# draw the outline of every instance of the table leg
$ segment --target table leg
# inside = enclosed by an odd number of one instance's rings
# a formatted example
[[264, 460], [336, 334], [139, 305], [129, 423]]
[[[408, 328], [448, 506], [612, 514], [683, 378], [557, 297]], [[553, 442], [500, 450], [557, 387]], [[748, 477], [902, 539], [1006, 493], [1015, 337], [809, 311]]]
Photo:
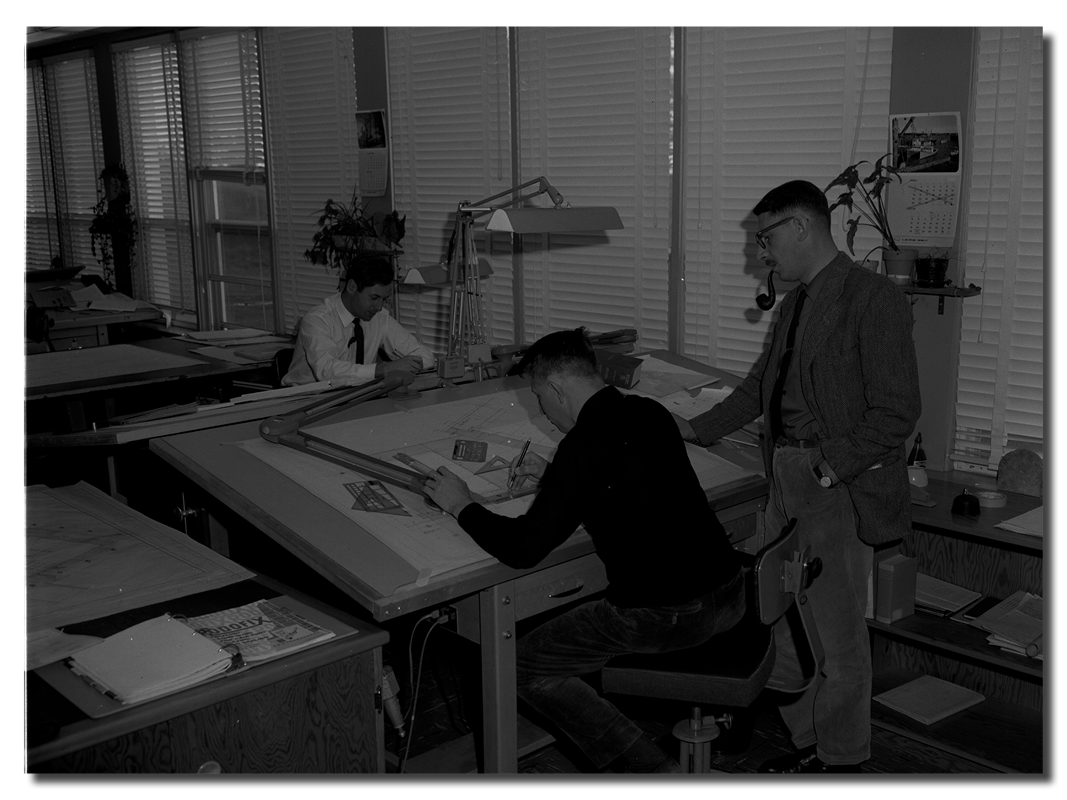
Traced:
[[516, 654], [514, 582], [509, 581], [489, 588], [480, 593], [480, 640], [482, 679], [484, 766], [484, 773], [517, 773], [517, 728], [518, 724], [516, 686]]

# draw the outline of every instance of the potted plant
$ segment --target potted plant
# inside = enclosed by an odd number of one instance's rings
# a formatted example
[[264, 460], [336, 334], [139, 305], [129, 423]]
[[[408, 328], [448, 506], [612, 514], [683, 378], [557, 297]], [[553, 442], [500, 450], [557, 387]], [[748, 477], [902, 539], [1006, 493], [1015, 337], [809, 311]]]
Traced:
[[394, 258], [402, 253], [399, 246], [405, 234], [405, 217], [400, 217], [395, 210], [387, 214], [383, 212], [368, 214], [354, 196], [348, 205], [328, 198], [317, 221], [318, 229], [314, 235], [312, 246], [304, 252], [304, 258], [314, 264], [320, 264], [337, 270], [342, 275], [358, 256], [370, 252], [375, 252]]
[[939, 288], [950, 284], [952, 282], [946, 279], [948, 264], [952, 253], [948, 250], [934, 247], [928, 253], [920, 255], [916, 261], [916, 275], [915, 282], [916, 286], [928, 288]]
[[897, 283], [906, 284], [911, 283], [911, 272], [917, 256], [916, 249], [899, 247], [891, 231], [882, 191], [894, 180], [900, 181], [898, 170], [886, 162], [892, 157], [887, 153], [876, 161], [869, 175], [861, 179], [859, 171], [861, 166], [871, 162], [861, 161], [848, 167], [825, 188], [824, 193], [836, 186], [843, 186], [844, 190], [829, 207], [830, 212], [840, 206], [847, 209], [847, 248], [854, 257], [854, 241], [856, 233], [861, 225], [875, 229], [886, 243], [872, 249], [864, 258], [864, 263], [874, 250], [882, 250], [887, 275]]
[[102, 267], [104, 282], [114, 290], [115, 267], [117, 258], [127, 265], [131, 261], [137, 234], [137, 221], [130, 202], [129, 179], [123, 165], [105, 167], [98, 176], [103, 188], [99, 201], [92, 209], [94, 216], [89, 226], [92, 253]]

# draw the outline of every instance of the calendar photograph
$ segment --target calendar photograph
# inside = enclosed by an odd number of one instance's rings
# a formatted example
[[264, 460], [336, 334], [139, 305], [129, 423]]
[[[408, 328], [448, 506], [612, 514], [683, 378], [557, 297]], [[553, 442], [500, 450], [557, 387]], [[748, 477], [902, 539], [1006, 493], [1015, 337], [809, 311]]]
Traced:
[[960, 123], [958, 113], [939, 113], [935, 114], [915, 114], [891, 116], [890, 121], [891, 148], [894, 158], [894, 166], [902, 173], [958, 173], [960, 169]]

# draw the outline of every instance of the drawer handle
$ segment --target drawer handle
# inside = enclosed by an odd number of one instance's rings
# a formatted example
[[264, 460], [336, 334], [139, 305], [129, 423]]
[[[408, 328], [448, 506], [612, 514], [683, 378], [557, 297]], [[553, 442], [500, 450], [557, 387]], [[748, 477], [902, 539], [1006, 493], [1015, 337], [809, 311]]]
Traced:
[[584, 589], [584, 584], [579, 584], [579, 585], [571, 589], [559, 593], [549, 594], [549, 598], [555, 599], [556, 598], [562, 598], [574, 595], [580, 592]]

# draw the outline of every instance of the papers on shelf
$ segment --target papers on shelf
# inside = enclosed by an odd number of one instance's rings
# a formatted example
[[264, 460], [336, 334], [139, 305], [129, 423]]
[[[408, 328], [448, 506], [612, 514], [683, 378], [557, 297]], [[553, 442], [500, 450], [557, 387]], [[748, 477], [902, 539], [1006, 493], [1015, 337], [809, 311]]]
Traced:
[[1043, 601], [1041, 597], [1020, 590], [974, 620], [970, 624], [995, 635], [989, 638], [990, 642], [1023, 654], [1027, 654], [1027, 647], [1032, 645], [1039, 656], [1043, 634]]
[[1032, 510], [1008, 520], [998, 523], [995, 527], [1001, 529], [1043, 538], [1044, 518], [1043, 505]]
[[163, 615], [130, 627], [74, 654], [69, 662], [71, 670], [86, 679], [100, 691], [126, 704], [143, 701], [180, 690], [226, 671], [234, 663], [232, 654], [213, 640], [200, 634], [170, 615]]
[[981, 593], [963, 588], [918, 572], [916, 578], [916, 589], [915, 600], [916, 606], [922, 606], [947, 615], [957, 611], [981, 597]]

